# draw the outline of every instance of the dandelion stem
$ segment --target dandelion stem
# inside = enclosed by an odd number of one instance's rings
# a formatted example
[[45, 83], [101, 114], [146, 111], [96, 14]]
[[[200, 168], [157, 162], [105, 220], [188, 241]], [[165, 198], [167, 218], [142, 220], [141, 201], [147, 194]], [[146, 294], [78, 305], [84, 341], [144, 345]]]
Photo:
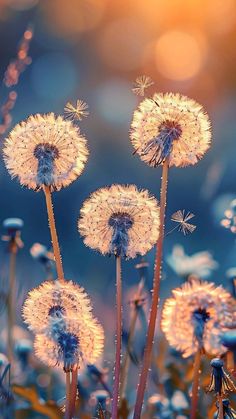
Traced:
[[67, 371], [66, 374], [66, 398], [65, 415], [65, 419], [71, 419], [70, 412], [70, 396], [71, 382], [70, 375], [71, 375], [69, 371]]
[[193, 371], [193, 376], [192, 393], [191, 402], [190, 419], [195, 419], [197, 415], [198, 394], [199, 386], [200, 367], [201, 359], [201, 348], [199, 348], [196, 353], [195, 355]]
[[112, 419], [118, 419], [118, 403], [119, 393], [120, 375], [121, 353], [122, 328], [122, 294], [121, 271], [121, 257], [116, 255], [116, 307], [117, 311], [116, 318], [116, 355], [115, 360], [114, 383], [113, 390], [112, 413]]
[[57, 233], [55, 222], [55, 218], [54, 216], [52, 200], [51, 196], [51, 192], [49, 186], [44, 186], [44, 190], [46, 201], [49, 225], [51, 236], [52, 243], [56, 266], [58, 278], [59, 282], [64, 280], [64, 275], [61, 257], [60, 250]]
[[16, 287], [15, 280], [16, 257], [16, 256], [18, 248], [16, 243], [14, 238], [10, 244], [10, 253], [9, 276], [9, 282], [8, 299], [7, 303], [8, 319], [8, 324], [7, 347], [7, 354], [9, 362], [10, 363], [12, 363], [13, 359], [13, 337], [12, 335], [15, 322], [15, 285]]
[[220, 419], [224, 419], [224, 411], [223, 404], [222, 395], [220, 394], [218, 394], [219, 411], [219, 413], [218, 418]]
[[141, 374], [138, 387], [133, 419], [140, 419], [145, 390], [147, 381], [148, 372], [151, 362], [151, 356], [157, 315], [159, 302], [159, 297], [161, 277], [161, 272], [162, 256], [164, 235], [165, 225], [165, 213], [167, 192], [168, 176], [169, 162], [168, 157], [163, 164], [162, 175], [161, 187], [160, 208], [160, 228], [159, 237], [157, 243], [156, 257], [155, 264], [154, 274], [153, 289], [152, 302], [146, 343]]
[[75, 410], [75, 406], [77, 393], [78, 377], [78, 368], [77, 366], [73, 368], [72, 373], [71, 386], [70, 403], [70, 408], [69, 406], [70, 414], [70, 418], [73, 418]]
[[133, 340], [135, 329], [136, 324], [138, 316], [139, 306], [139, 299], [141, 296], [143, 288], [144, 283], [144, 279], [142, 278], [139, 285], [138, 290], [138, 294], [136, 298], [137, 304], [135, 301], [134, 304], [134, 310], [133, 310], [130, 324], [130, 328], [128, 337], [127, 348], [124, 356], [124, 360], [122, 366], [121, 371], [120, 398], [121, 398], [120, 403], [125, 397], [125, 395], [127, 383], [127, 379], [130, 362], [130, 355], [131, 347]]

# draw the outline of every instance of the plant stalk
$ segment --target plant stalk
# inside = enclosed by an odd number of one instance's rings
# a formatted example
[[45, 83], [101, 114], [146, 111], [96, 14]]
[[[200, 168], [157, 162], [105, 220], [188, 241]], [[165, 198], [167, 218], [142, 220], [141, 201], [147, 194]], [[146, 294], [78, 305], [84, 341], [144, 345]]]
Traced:
[[70, 400], [71, 394], [70, 396], [71, 382], [71, 374], [68, 370], [66, 373], [66, 397], [65, 414], [65, 419], [71, 419], [70, 414]]
[[224, 411], [223, 404], [222, 395], [220, 394], [218, 394], [219, 411], [219, 415], [218, 418], [220, 419], [224, 419]]
[[13, 360], [14, 349], [13, 348], [14, 343], [13, 340], [13, 330], [15, 323], [15, 311], [16, 283], [15, 279], [16, 271], [16, 256], [18, 249], [17, 245], [14, 238], [10, 244], [10, 252], [9, 275], [9, 280], [8, 299], [7, 304], [8, 322], [7, 345], [7, 354], [10, 365]]
[[160, 228], [159, 237], [157, 243], [155, 264], [154, 275], [153, 287], [152, 300], [148, 330], [143, 362], [142, 369], [138, 386], [133, 419], [140, 419], [144, 397], [145, 390], [147, 381], [148, 371], [150, 367], [152, 355], [152, 349], [155, 331], [157, 313], [158, 311], [161, 276], [161, 271], [162, 259], [165, 224], [165, 214], [167, 194], [168, 177], [169, 165], [169, 159], [167, 158], [163, 164], [162, 173], [161, 189], [160, 206]]
[[69, 401], [70, 407], [69, 406], [70, 416], [71, 414], [70, 419], [73, 418], [75, 411], [75, 406], [77, 393], [78, 377], [78, 368], [79, 367], [75, 366], [72, 371], [71, 387], [70, 402]]
[[196, 353], [195, 355], [193, 371], [193, 378], [192, 393], [191, 402], [190, 419], [195, 419], [197, 415], [198, 396], [199, 384], [200, 371], [201, 357], [201, 348], [199, 348]]
[[49, 225], [51, 236], [52, 243], [53, 247], [53, 251], [55, 259], [56, 266], [58, 278], [59, 282], [64, 280], [64, 275], [61, 256], [60, 251], [59, 243], [57, 233], [54, 214], [51, 194], [50, 187], [48, 186], [44, 186], [44, 191], [46, 200], [46, 204], [48, 216]]
[[120, 376], [121, 356], [122, 334], [122, 291], [121, 268], [121, 257], [116, 255], [116, 355], [115, 359], [114, 382], [113, 390], [112, 411], [112, 419], [118, 419], [118, 404], [119, 394]]

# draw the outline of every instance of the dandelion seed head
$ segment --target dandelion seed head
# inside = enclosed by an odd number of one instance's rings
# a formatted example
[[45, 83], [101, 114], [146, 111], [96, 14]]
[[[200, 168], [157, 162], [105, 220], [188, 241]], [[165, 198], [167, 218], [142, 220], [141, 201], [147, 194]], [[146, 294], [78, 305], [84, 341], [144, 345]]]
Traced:
[[80, 133], [79, 128], [74, 125], [71, 121], [62, 118], [51, 113], [44, 115], [37, 114], [29, 117], [27, 120], [20, 123], [13, 128], [5, 142], [3, 151], [5, 164], [12, 178], [17, 177], [21, 184], [31, 189], [37, 190], [41, 189], [44, 185], [49, 186], [53, 190], [59, 190], [63, 187], [67, 186], [77, 178], [82, 172], [88, 157], [87, 141]]
[[81, 318], [77, 317], [75, 318], [66, 318], [64, 323], [61, 323], [61, 327], [56, 335], [47, 336], [44, 334], [40, 334], [36, 335], [34, 346], [37, 357], [44, 363], [49, 366], [57, 366], [64, 369], [66, 371], [72, 370], [75, 365], [82, 369], [86, 364], [95, 362], [102, 354], [104, 343], [104, 332], [102, 326], [93, 318], [88, 319], [84, 322]]
[[221, 344], [221, 334], [225, 331], [228, 324], [232, 323], [234, 318], [235, 302], [227, 291], [221, 286], [216, 286], [212, 283], [202, 281], [195, 279], [190, 282], [186, 282], [179, 288], [172, 291], [173, 297], [166, 300], [163, 308], [162, 321], [162, 329], [171, 346], [182, 353], [183, 357], [187, 357], [193, 355], [200, 348], [204, 348], [207, 353], [214, 355], [218, 355], [226, 352], [226, 348]]
[[145, 90], [154, 84], [154, 83], [150, 77], [146, 76], [140, 76], [136, 78], [133, 89], [131, 90], [136, 94], [142, 96], [144, 96], [145, 92]]
[[23, 315], [24, 321], [28, 324], [29, 329], [37, 333], [46, 332], [51, 324], [51, 321], [56, 318], [60, 318], [64, 316], [72, 315], [80, 317], [84, 321], [91, 318], [91, 304], [89, 299], [83, 288], [69, 281], [57, 282], [59, 281], [46, 281], [36, 288], [30, 291], [23, 307]]
[[171, 215], [171, 220], [179, 224], [178, 230], [182, 232], [183, 232], [184, 235], [188, 235], [186, 234], [191, 233], [196, 229], [196, 226], [190, 223], [187, 222], [194, 217], [194, 214], [187, 212], [185, 215], [185, 210], [179, 210]]
[[83, 117], [85, 117], [89, 116], [88, 105], [84, 102], [81, 100], [77, 100], [76, 104], [74, 105], [69, 102], [66, 105], [64, 109], [65, 112], [68, 118], [70, 118], [74, 120], [78, 120], [81, 121]]
[[107, 188], [102, 188], [93, 193], [84, 203], [81, 210], [78, 226], [80, 232], [84, 239], [85, 244], [93, 249], [100, 251], [103, 255], [108, 254], [114, 254], [129, 258], [135, 258], [138, 254], [143, 255], [156, 243], [159, 233], [159, 208], [156, 200], [145, 190], [140, 191], [133, 185], [124, 186], [122, 185], [113, 185]]
[[156, 93], [152, 98], [145, 98], [134, 113], [133, 120], [131, 126], [131, 141], [135, 151], [143, 161], [152, 167], [156, 167], [162, 164], [168, 157], [170, 166], [184, 167], [185, 166], [196, 164], [209, 148], [211, 140], [210, 121], [202, 106], [193, 100], [179, 94], [168, 93], [164, 94], [160, 93]]

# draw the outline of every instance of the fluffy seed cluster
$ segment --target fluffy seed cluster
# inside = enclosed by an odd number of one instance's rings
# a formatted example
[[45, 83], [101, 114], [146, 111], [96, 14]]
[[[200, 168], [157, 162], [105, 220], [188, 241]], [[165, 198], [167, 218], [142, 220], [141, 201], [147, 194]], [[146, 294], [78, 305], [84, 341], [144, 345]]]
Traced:
[[210, 147], [211, 137], [210, 122], [208, 117], [200, 104], [189, 98], [180, 94], [166, 93], [155, 93], [152, 98], [145, 98], [140, 104], [137, 110], [135, 110], [131, 126], [131, 141], [135, 151], [143, 161], [152, 167], [157, 167], [169, 157], [169, 165], [172, 166], [182, 167], [195, 164], [201, 158]]
[[26, 120], [15, 126], [5, 141], [3, 152], [5, 164], [9, 172], [12, 177], [17, 177], [21, 184], [31, 189], [37, 190], [41, 189], [44, 185], [48, 186], [53, 190], [59, 190], [63, 187], [67, 186], [77, 178], [82, 172], [88, 157], [87, 141], [80, 133], [79, 128], [72, 123], [72, 121], [63, 119], [64, 118], [51, 113], [44, 115], [38, 114], [31, 116]]
[[216, 286], [212, 283], [202, 281], [195, 279], [190, 282], [183, 283], [183, 286], [172, 291], [173, 297], [166, 300], [164, 304], [162, 316], [162, 329], [170, 345], [174, 347], [182, 353], [183, 357], [187, 357], [193, 355], [200, 347], [210, 354], [214, 355], [218, 355], [226, 352], [226, 348], [221, 344], [221, 333], [234, 322], [235, 303], [230, 294], [221, 286]]
[[85, 201], [82, 207], [78, 224], [79, 230], [84, 239], [84, 243], [91, 248], [100, 251], [103, 255], [108, 254], [114, 254], [122, 257], [133, 258], [138, 255], [143, 255], [152, 248], [157, 241], [159, 234], [159, 208], [156, 200], [145, 190], [139, 191], [135, 185], [113, 185], [106, 188], [102, 188], [92, 193], [88, 200]]
[[56, 366], [63, 367], [65, 371], [69, 371], [73, 369], [75, 365], [81, 367], [83, 363], [93, 363], [102, 352], [104, 341], [104, 333], [102, 328], [92, 314], [90, 301], [84, 290], [80, 286], [69, 281], [46, 281], [37, 288], [31, 291], [23, 306], [23, 318], [31, 330], [36, 333], [35, 346], [36, 355], [40, 358], [40, 360], [50, 366]]

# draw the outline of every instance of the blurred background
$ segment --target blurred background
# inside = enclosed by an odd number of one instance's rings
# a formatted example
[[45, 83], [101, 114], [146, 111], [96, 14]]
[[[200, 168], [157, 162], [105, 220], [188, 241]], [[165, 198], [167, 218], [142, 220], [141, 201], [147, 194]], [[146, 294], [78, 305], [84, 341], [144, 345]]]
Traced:
[[[133, 111], [141, 99], [132, 92], [133, 83], [139, 75], [149, 75], [155, 83], [148, 91], [148, 95], [158, 91], [180, 92], [193, 98], [202, 104], [210, 115], [213, 131], [212, 147], [201, 162], [195, 166], [182, 169], [171, 168], [169, 185], [166, 228], [169, 232], [174, 226], [170, 219], [172, 214], [179, 209], [193, 212], [196, 216], [192, 221], [197, 227], [194, 232], [186, 237], [176, 231], [166, 237], [164, 253], [162, 297], [168, 296], [171, 289], [180, 282], [175, 272], [167, 265], [166, 256], [172, 253], [173, 246], [179, 243], [183, 245], [186, 253], [190, 255], [202, 250], [209, 250], [219, 265], [210, 278], [214, 281], [229, 286], [226, 274], [227, 269], [236, 266], [235, 236], [220, 225], [224, 212], [236, 194], [235, 136], [236, 132], [236, 73], [235, 69], [236, 49], [236, 0], [121, 0], [117, 1], [101, 0], [0, 0], [0, 75], [2, 81], [8, 64], [16, 55], [19, 42], [28, 24], [33, 24], [34, 33], [29, 52], [32, 62], [23, 73], [16, 88], [18, 98], [12, 113], [12, 126], [31, 114], [51, 111], [62, 114], [66, 103], [81, 99], [88, 103], [91, 115], [80, 123], [81, 130], [87, 137], [90, 150], [90, 157], [83, 175], [68, 188], [53, 194], [54, 206], [66, 277], [82, 284], [91, 296], [96, 314], [106, 330], [111, 332], [111, 342], [114, 335], [113, 311], [115, 303], [115, 266], [113, 258], [105, 258], [85, 247], [77, 231], [77, 220], [83, 200], [95, 189], [113, 183], [134, 183], [139, 187], [148, 189], [159, 198], [161, 168], [151, 169], [131, 154], [133, 150], [129, 140], [129, 129]], [[50, 240], [43, 194], [23, 189], [16, 181], [12, 182], [1, 160], [0, 169], [0, 188], [1, 192], [0, 223], [7, 217], [21, 217], [24, 221], [22, 236], [24, 247], [19, 253], [17, 280], [26, 291], [40, 283], [46, 277], [43, 268], [31, 256], [29, 251], [34, 242], [38, 242], [50, 247]], [[137, 260], [124, 262], [124, 304], [126, 310], [128, 289], [136, 284], [139, 278], [135, 265]], [[0, 253], [2, 278], [7, 275], [6, 243], [2, 242]], [[151, 289], [154, 250], [145, 257], [149, 264], [149, 277], [147, 287]], [[0, 100], [2, 105], [9, 91], [3, 83], [0, 92]], [[111, 351], [106, 358], [114, 357]]]

